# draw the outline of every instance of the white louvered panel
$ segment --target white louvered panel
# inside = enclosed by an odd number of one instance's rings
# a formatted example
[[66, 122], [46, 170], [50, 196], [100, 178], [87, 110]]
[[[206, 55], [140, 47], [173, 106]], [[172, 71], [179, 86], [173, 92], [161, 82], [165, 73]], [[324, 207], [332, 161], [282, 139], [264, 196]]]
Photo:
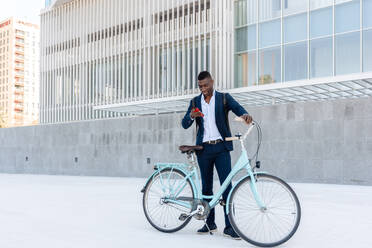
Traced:
[[[78, 79], [77, 80], [78, 84], [77, 95], [77, 100], [78, 104], [77, 109], [77, 120], [81, 120], [82, 102], [83, 81], [82, 72], [82, 61], [84, 54], [81, 52], [83, 52], [82, 45], [84, 37], [84, 36], [80, 34], [84, 34], [83, 27], [85, 27], [85, 25], [77, 25], [77, 31], [78, 35], [76, 36], [81, 40], [77, 43], [79, 43], [77, 47], [78, 55], [77, 60], [78, 58], [77, 71], [77, 75]], [[78, 2], [78, 9], [79, 13], [78, 18], [78, 23], [84, 23], [82, 19], [83, 15], [82, 10], [82, 1], [80, 0]]]
[[134, 19], [133, 17], [134, 23], [134, 35], [133, 44], [134, 62], [133, 66], [134, 74], [134, 78], [133, 82], [134, 88], [134, 100], [138, 100], [138, 76], [139, 78], [138, 71], [138, 61], [139, 61], [138, 57], [139, 51], [138, 36], [139, 32], [138, 27], [138, 9], [139, 9], [137, 5], [138, 4], [138, 0], [135, 2], [133, 2], [133, 9]]
[[130, 79], [129, 77], [130, 93], [130, 98], [129, 96], [130, 101], [133, 101], [134, 94], [133, 73], [134, 70], [133, 65], [133, 58], [134, 58], [133, 54], [132, 50], [133, 51], [132, 47], [134, 42], [133, 43], [134, 38], [133, 25], [133, 10], [132, 5], [133, 7], [133, 1], [129, 1], [129, 14], [130, 12], [129, 19], [130, 26], [129, 31], [129, 39], [128, 48], [129, 54], [128, 59], [129, 67], [130, 67], [129, 71]]
[[[78, 53], [79, 51], [76, 45], [73, 48], [74, 54], [73, 59], [72, 69], [73, 71], [72, 84], [71, 86], [72, 88], [71, 93], [72, 91], [71, 107], [73, 115], [71, 120], [76, 120], [77, 118], [77, 105], [78, 105], [76, 92], [77, 86], [76, 87], [77, 82], [76, 78], [78, 77], [77, 72], [78, 74], [77, 67], [79, 54]], [[73, 16], [74, 22], [72, 23], [77, 24], [79, 23], [79, 13], [78, 2], [74, 0], [73, 4], [73, 8], [75, 13]], [[73, 25], [73, 39], [77, 40], [78, 36], [78, 26], [80, 25]]]
[[155, 21], [155, 3], [154, 1], [150, 1], [150, 7], [151, 5], [150, 13], [152, 17], [151, 18], [151, 44], [150, 42], [151, 50], [152, 63], [151, 68], [152, 68], [151, 77], [151, 89], [152, 87], [151, 96], [152, 94], [151, 98], [154, 98], [155, 96], [155, 91], [156, 87], [155, 86], [156, 82], [155, 65], [156, 62], [155, 57], [156, 52], [155, 37], [156, 26]]
[[[195, 82], [197, 81], [197, 75], [201, 70], [202, 69], [201, 66], [202, 48], [201, 35], [201, 23], [202, 19], [201, 16], [202, 12], [201, 5], [201, 0], [199, 0], [197, 1], [198, 7], [198, 11], [196, 16], [197, 18], [197, 24], [198, 48], [198, 65], [196, 74], [196, 78]], [[197, 89], [196, 84], [196, 82], [195, 84], [195, 88]]]
[[144, 63], [143, 59], [145, 55], [144, 44], [144, 31], [143, 14], [142, 12], [144, 8], [143, 1], [139, 0], [138, 3], [141, 6], [138, 9], [139, 28], [138, 33], [139, 37], [138, 39], [138, 43], [140, 47], [138, 57], [139, 64], [138, 77], [139, 85], [138, 90], [139, 100], [143, 100], [144, 93], [143, 80], [143, 73]]
[[165, 57], [165, 66], [166, 72], [165, 70], [166, 75], [165, 76], [166, 85], [164, 88], [164, 92], [165, 90], [163, 97], [167, 97], [171, 95], [172, 94], [169, 94], [171, 89], [170, 84], [170, 73], [169, 75], [170, 69], [170, 63], [169, 44], [169, 39], [170, 41], [169, 34], [170, 34], [169, 29], [169, 24], [170, 20], [169, 15], [169, 1], [167, 0], [163, 0], [165, 1], [164, 16], [164, 40], [163, 45], [164, 43]]
[[[42, 51], [41, 65], [42, 69], [40, 118], [41, 122], [55, 122], [79, 120], [109, 116], [120, 116], [116, 114], [107, 114], [102, 111], [92, 111], [92, 107], [99, 105], [113, 104], [152, 98], [168, 97], [198, 92], [197, 85], [197, 76], [200, 71], [209, 68], [216, 81], [216, 86], [220, 88], [230, 88], [232, 83], [232, 54], [233, 44], [232, 1], [215, 0], [210, 2], [210, 10], [207, 6], [208, 0], [160, 0], [156, 1], [146, 0], [74, 0], [46, 11], [42, 16]], [[62, 81], [63, 99], [60, 99]]]
[[190, 33], [191, 28], [190, 21], [190, 11], [192, 3], [188, 2], [187, 5], [187, 11], [185, 28], [187, 31], [186, 35], [187, 39], [186, 44], [186, 50], [187, 56], [186, 54], [187, 59], [186, 66], [186, 72], [187, 90], [188, 95], [191, 91], [191, 83], [190, 72], [191, 68], [190, 63], [191, 59], [192, 59], [190, 55], [190, 41], [191, 43], [190, 36], [191, 36]]
[[192, 56], [191, 65], [191, 79], [190, 86], [192, 91], [190, 92], [195, 93], [196, 93], [196, 75], [197, 71], [196, 70], [197, 58], [197, 54], [196, 50], [197, 46], [197, 32], [196, 13], [196, 6], [197, 0], [193, 0], [195, 1], [192, 1], [192, 8], [191, 23], [192, 21], [191, 30], [191, 52]]

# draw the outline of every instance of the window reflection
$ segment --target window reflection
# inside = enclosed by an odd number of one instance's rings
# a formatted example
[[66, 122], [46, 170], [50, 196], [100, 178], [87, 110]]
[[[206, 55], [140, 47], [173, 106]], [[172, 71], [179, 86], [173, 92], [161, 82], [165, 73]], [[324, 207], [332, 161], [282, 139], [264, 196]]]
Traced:
[[372, 27], [372, 0], [363, 0], [363, 28]]
[[306, 13], [304, 14], [300, 14], [284, 18], [284, 43], [298, 41], [307, 39], [307, 17]]
[[330, 35], [332, 34], [332, 9], [330, 6], [329, 8], [325, 8], [316, 10], [310, 12], [310, 37], [313, 38]]
[[371, 29], [363, 32], [363, 71], [372, 71], [372, 30]]
[[281, 16], [281, 0], [259, 0], [259, 17], [260, 21], [274, 19]]
[[283, 15], [296, 14], [294, 13], [306, 12], [308, 8], [308, 0], [283, 0]]
[[237, 0], [239, 1], [235, 1], [234, 5], [235, 13], [235, 24], [236, 26], [240, 26], [257, 22], [257, 1], [259, 0]]
[[248, 42], [247, 37], [248, 39], [247, 32], [247, 27], [242, 27], [244, 28], [239, 28], [235, 30], [235, 48], [236, 52], [244, 51], [247, 50], [248, 46]]
[[277, 19], [277, 20], [266, 22], [260, 24], [260, 47], [266, 47], [280, 44], [281, 42], [281, 23], [280, 19]]
[[256, 47], [256, 25], [252, 25], [250, 26], [243, 27], [235, 30], [235, 46], [236, 52], [238, 52], [255, 49]]
[[253, 53], [249, 53], [239, 54], [235, 56], [235, 87], [245, 87], [247, 86], [256, 84], [256, 54], [254, 51]]
[[307, 42], [302, 42], [298, 43], [292, 44], [284, 46], [284, 72], [285, 70], [284, 79], [286, 81], [297, 80], [307, 78]]
[[360, 8], [359, 1], [351, 1], [349, 0], [348, 2], [336, 5], [335, 8], [335, 33], [340, 33], [359, 29], [360, 27], [359, 22], [360, 24]]
[[260, 51], [259, 56], [259, 84], [264, 84], [269, 83], [280, 82], [281, 80], [281, 53], [280, 46], [277, 47], [265, 49]]
[[310, 0], [310, 10], [319, 9], [317, 8], [322, 8], [330, 6], [334, 5], [333, 4], [333, 0]]
[[310, 67], [311, 75], [309, 75], [313, 78], [316, 77], [320, 77], [331, 76], [332, 74], [333, 63], [332, 50], [332, 37], [328, 37], [330, 38], [316, 39], [311, 41], [310, 46]]
[[347, 33], [349, 34], [337, 35], [335, 38], [335, 63], [336, 75], [351, 73], [360, 72], [360, 58], [359, 54], [360, 44], [360, 32]]

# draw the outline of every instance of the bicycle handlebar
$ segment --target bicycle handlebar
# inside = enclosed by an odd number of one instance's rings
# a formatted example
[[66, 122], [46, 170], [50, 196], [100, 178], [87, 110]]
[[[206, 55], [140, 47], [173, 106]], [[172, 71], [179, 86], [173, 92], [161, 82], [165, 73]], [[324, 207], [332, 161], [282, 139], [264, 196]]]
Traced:
[[[225, 137], [225, 141], [230, 141], [241, 140], [245, 140], [246, 138], [252, 130], [255, 124], [255, 122], [252, 122], [249, 127], [246, 133], [241, 137], [242, 136], [230, 137]], [[236, 117], [235, 120], [238, 121], [245, 121], [242, 118], [238, 117]]]

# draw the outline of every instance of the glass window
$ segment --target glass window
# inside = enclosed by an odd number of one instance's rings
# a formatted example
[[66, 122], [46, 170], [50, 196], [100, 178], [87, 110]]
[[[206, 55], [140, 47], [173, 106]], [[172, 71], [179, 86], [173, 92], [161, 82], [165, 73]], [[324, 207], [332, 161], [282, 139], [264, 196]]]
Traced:
[[305, 12], [307, 11], [308, 7], [308, 0], [283, 0], [283, 15], [287, 15], [296, 13]]
[[277, 47], [260, 50], [259, 57], [259, 84], [263, 84], [276, 82], [280, 82], [281, 80], [281, 50], [280, 46]]
[[284, 80], [287, 81], [302, 79], [307, 78], [307, 42], [299, 42], [301, 43], [297, 43], [284, 46]]
[[235, 48], [236, 52], [244, 51], [247, 50], [248, 46], [248, 44], [247, 37], [248, 39], [247, 31], [247, 27], [242, 27], [244, 28], [239, 28], [235, 30]]
[[368, 30], [363, 32], [363, 71], [372, 71], [372, 30]]
[[234, 3], [235, 12], [234, 17], [235, 15], [235, 24], [236, 26], [240, 26], [257, 22], [257, 0], [239, 0]]
[[280, 19], [263, 23], [260, 23], [260, 30], [259, 28], [260, 36], [260, 41], [259, 43], [261, 48], [264, 47], [276, 45], [280, 44], [281, 40], [281, 31]]
[[281, 0], [259, 0], [259, 17], [260, 21], [274, 19], [281, 16]]
[[258, 19], [257, 16], [257, 10], [258, 0], [247, 0], [247, 24], [249, 24], [256, 23]]
[[316, 10], [310, 12], [310, 37], [313, 38], [330, 35], [332, 34], [332, 9], [330, 6], [329, 8], [325, 8]]
[[256, 25], [250, 25], [252, 26], [248, 26], [248, 50], [256, 49]]
[[360, 27], [360, 7], [359, 0], [354, 0], [346, 3], [343, 3], [335, 6], [335, 33], [340, 33], [359, 29]]
[[254, 52], [252, 53], [247, 53], [236, 55], [235, 56], [235, 87], [245, 87], [247, 86], [256, 84], [256, 53]]
[[328, 38], [324, 38], [320, 39], [312, 40], [310, 44], [310, 70], [311, 72], [310, 77], [314, 78], [315, 77], [320, 77], [331, 76], [332, 74], [333, 63], [332, 48], [332, 38], [330, 37]]
[[337, 35], [335, 38], [335, 63], [336, 75], [351, 73], [358, 72], [360, 71], [360, 32], [347, 33], [349, 34]]
[[364, 28], [368, 27], [372, 27], [372, 14], [371, 16], [372, 10], [372, 0], [363, 0], [363, 26]]
[[334, 5], [333, 4], [333, 0], [310, 0], [310, 10], [326, 7]]
[[[356, 1], [354, 0], [335, 0], [335, 4], [338, 4], [347, 2]], [[360, 0], [355, 0], [358, 1]]]
[[285, 43], [303, 40], [307, 39], [307, 15], [305, 14], [300, 14], [298, 15], [290, 16], [284, 18], [284, 41]]
[[246, 4], [246, 0], [238, 0], [240, 1], [235, 1], [234, 5], [235, 9], [235, 25], [238, 26], [245, 25], [247, 22]]
[[235, 47], [237, 52], [255, 49], [256, 47], [256, 25], [252, 25], [250, 26], [236, 29], [235, 32]]

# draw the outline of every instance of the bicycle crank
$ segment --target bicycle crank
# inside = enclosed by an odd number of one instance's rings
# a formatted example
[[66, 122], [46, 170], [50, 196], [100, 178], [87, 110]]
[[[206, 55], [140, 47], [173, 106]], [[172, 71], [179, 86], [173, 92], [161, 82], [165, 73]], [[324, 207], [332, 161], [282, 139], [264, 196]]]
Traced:
[[183, 213], [179, 216], [179, 220], [182, 221], [184, 221], [189, 218], [199, 213], [199, 212], [203, 212], [204, 210], [203, 206], [199, 205], [196, 210], [193, 211], [188, 214]]

